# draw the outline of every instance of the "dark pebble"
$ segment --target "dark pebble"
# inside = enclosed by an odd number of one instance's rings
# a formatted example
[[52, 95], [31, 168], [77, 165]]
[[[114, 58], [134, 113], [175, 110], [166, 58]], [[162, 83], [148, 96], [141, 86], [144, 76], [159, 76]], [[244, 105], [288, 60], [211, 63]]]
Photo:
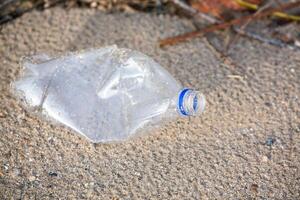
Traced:
[[268, 146], [272, 146], [275, 142], [275, 139], [273, 138], [268, 138], [266, 141], [266, 145]]
[[54, 172], [49, 172], [49, 176], [56, 177], [58, 176], [58, 174]]
[[273, 105], [269, 102], [265, 102], [265, 104], [267, 107], [271, 107]]
[[258, 185], [256, 184], [252, 184], [250, 188], [251, 192], [256, 193], [258, 193]]

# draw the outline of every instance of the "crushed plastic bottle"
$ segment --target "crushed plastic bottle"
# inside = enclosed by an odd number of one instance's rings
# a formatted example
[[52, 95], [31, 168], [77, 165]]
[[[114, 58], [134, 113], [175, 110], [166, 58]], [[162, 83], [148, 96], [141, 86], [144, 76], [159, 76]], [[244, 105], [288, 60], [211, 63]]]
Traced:
[[163, 68], [151, 58], [137, 51], [118, 47], [114, 45], [98, 49], [92, 49], [77, 53], [71, 53], [62, 57], [52, 58], [46, 55], [39, 55], [25, 60], [22, 65], [24, 67], [23, 76], [12, 85], [20, 98], [24, 100], [29, 107], [38, 108], [47, 116], [71, 128], [96, 143], [123, 140], [134, 134], [141, 129], [147, 129], [162, 122], [174, 119], [178, 116], [190, 116], [202, 113], [205, 106], [205, 99], [203, 95], [195, 90], [184, 88]]

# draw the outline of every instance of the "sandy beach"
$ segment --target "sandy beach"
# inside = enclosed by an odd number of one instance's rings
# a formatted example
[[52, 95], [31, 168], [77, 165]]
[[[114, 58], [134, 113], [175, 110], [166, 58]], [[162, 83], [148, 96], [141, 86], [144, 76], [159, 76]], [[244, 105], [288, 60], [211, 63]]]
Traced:
[[[120, 13], [106, 14], [99, 11], [84, 9], [76, 9], [66, 10], [58, 8], [52, 8], [42, 12], [33, 11], [4, 26], [0, 33], [0, 199], [292, 199], [300, 199], [300, 52], [272, 46], [241, 37], [232, 48], [232, 58], [236, 65], [226, 64], [208, 44], [206, 39], [200, 38], [174, 46], [159, 48], [157, 41], [162, 38], [193, 30], [193, 24], [188, 20], [174, 16], [137, 13], [130, 14]], [[118, 144], [93, 144], [69, 129], [46, 121], [27, 111], [10, 91], [10, 84], [18, 75], [20, 71], [19, 61], [23, 56], [43, 52], [55, 54], [89, 48], [106, 46], [112, 44], [138, 50], [152, 57], [163, 66], [179, 81], [185, 86], [200, 89], [207, 97], [207, 109], [202, 116], [187, 118], [181, 118], [145, 135]]]

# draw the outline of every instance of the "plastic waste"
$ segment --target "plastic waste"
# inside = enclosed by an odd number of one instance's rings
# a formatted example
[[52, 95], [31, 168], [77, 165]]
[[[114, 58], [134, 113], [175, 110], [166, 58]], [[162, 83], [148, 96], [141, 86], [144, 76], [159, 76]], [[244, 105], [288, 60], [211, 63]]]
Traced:
[[75, 53], [70, 53], [64, 56], [53, 58], [46, 55], [38, 55], [24, 60], [22, 64], [24, 68], [22, 76], [12, 85], [19, 97], [30, 107], [40, 110], [46, 116], [67, 126], [86, 137], [93, 142], [103, 142], [124, 140], [138, 131], [148, 129], [163, 122], [172, 120], [179, 116], [190, 116], [197, 115], [203, 112], [205, 105], [205, 97], [199, 92], [192, 89], [184, 88], [163, 68], [151, 58], [137, 51], [112, 46], [97, 49], [93, 49]]

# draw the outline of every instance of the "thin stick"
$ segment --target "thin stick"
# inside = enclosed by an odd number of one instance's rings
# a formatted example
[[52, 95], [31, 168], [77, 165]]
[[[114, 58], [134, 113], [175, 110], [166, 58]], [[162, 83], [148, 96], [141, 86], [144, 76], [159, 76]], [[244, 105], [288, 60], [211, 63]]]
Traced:
[[190, 15], [198, 17], [203, 19], [208, 22], [213, 24], [217, 23], [221, 22], [220, 21], [213, 17], [207, 14], [202, 13], [192, 7], [189, 6], [180, 0], [172, 0], [173, 4], [185, 11], [189, 13]]
[[280, 40], [276, 39], [269, 39], [262, 36], [248, 31], [244, 31], [240, 29], [235, 28], [235, 31], [242, 35], [250, 38], [253, 39], [266, 43], [272, 45], [280, 47], [285, 47], [294, 50], [300, 50], [300, 47], [299, 47], [295, 45], [291, 45], [284, 42]]
[[161, 40], [160, 42], [160, 46], [172, 45], [181, 42], [185, 41], [192, 38], [203, 36], [204, 34], [219, 30], [225, 29], [231, 26], [240, 24], [250, 19], [255, 20], [260, 19], [269, 15], [275, 12], [280, 11], [286, 10], [292, 8], [300, 6], [300, 1], [296, 2], [284, 4], [279, 8], [274, 8], [265, 10], [265, 11], [260, 13], [255, 16], [256, 15], [251, 15], [229, 21], [230, 22], [226, 22], [219, 24], [213, 25], [203, 29], [187, 33], [173, 37]]
[[204, 36], [204, 41], [206, 45], [210, 48], [214, 55], [220, 60], [221, 60], [224, 65], [230, 68], [236, 68], [237, 65], [236, 64], [231, 58], [226, 55], [221, 51], [220, 51], [205, 37]]
[[[227, 45], [226, 44], [225, 52], [228, 52], [229, 50], [231, 45], [235, 43], [236, 43], [239, 38], [239, 36], [242, 34], [239, 34], [235, 35], [232, 39], [232, 41], [231, 39]], [[246, 28], [253, 20], [253, 18], [250, 18], [244, 22], [237, 32], [238, 33], [242, 32], [243, 33], [244, 33]], [[257, 16], [258, 14], [262, 12], [268, 8], [269, 8], [270, 4], [271, 3], [269, 3], [265, 5], [256, 11], [253, 16]]]

